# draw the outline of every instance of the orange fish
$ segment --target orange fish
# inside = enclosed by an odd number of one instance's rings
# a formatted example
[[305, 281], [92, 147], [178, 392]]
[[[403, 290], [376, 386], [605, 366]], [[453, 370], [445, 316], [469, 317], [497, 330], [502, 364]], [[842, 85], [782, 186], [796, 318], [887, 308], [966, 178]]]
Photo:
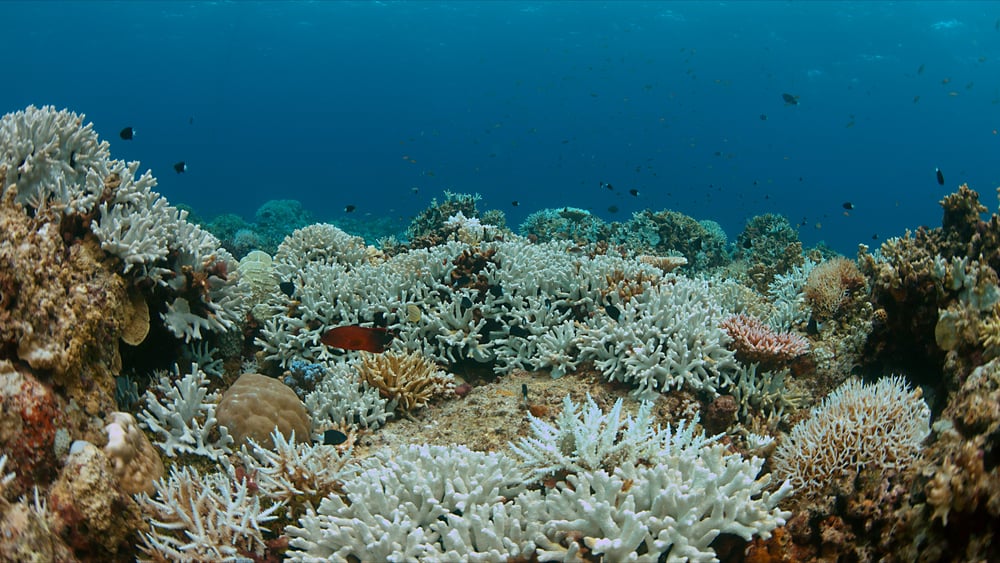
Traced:
[[395, 336], [385, 328], [372, 328], [355, 325], [348, 325], [332, 328], [321, 335], [321, 342], [329, 346], [346, 350], [361, 350], [376, 353], [384, 352], [392, 341]]

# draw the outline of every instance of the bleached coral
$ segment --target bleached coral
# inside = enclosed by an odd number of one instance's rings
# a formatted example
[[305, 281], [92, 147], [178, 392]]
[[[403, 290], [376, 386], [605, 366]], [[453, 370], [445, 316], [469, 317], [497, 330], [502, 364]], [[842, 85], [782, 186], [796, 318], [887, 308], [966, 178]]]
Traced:
[[342, 452], [333, 446], [307, 442], [297, 442], [294, 433], [287, 439], [277, 430], [271, 434], [273, 448], [265, 447], [250, 439], [238, 454], [250, 472], [256, 472], [254, 480], [262, 493], [274, 500], [284, 502], [289, 507], [292, 503], [301, 504], [306, 501], [317, 501], [335, 492], [345, 472], [345, 467], [351, 459], [350, 451]]
[[712, 443], [718, 438], [694, 434], [695, 425], [681, 421], [676, 428], [654, 428], [652, 424], [652, 402], [642, 402], [634, 419], [631, 415], [622, 416], [623, 401], [619, 398], [606, 415], [588, 394], [586, 405], [581, 408], [568, 396], [564, 397], [563, 406], [554, 425], [529, 414], [532, 437], [523, 437], [510, 445], [511, 449], [522, 461], [522, 465], [536, 479], [561, 472], [581, 473], [585, 471], [603, 469], [610, 470], [621, 465], [638, 463], [642, 460], [654, 460], [664, 455], [677, 455], [679, 450], [690, 448], [697, 449]]
[[447, 560], [493, 560], [525, 554], [530, 545], [526, 537], [521, 542], [505, 541], [507, 531], [492, 534], [492, 542], [487, 541], [490, 526], [476, 531], [474, 542], [469, 527], [446, 522], [464, 518], [467, 513], [488, 519], [493, 517], [490, 508], [500, 505], [524, 490], [523, 479], [514, 461], [503, 454], [476, 452], [462, 446], [447, 447], [410, 445], [394, 451], [382, 450], [361, 462], [344, 484], [344, 496], [328, 495], [316, 510], [308, 509], [297, 525], [288, 526], [285, 531], [291, 538], [287, 555], [292, 561], [312, 561], [318, 558], [331, 561], [365, 560], [372, 561], [445, 559], [445, 553], [456, 553]]
[[381, 451], [345, 476], [344, 496], [332, 495], [285, 530], [291, 538], [288, 556], [292, 561], [419, 560], [450, 561], [500, 561], [513, 560], [578, 561], [595, 555], [609, 561], [718, 561], [711, 542], [721, 534], [767, 538], [775, 527], [783, 525], [790, 514], [777, 505], [791, 490], [787, 481], [771, 491], [771, 475], [758, 476], [765, 460], [757, 458], [746, 459], [702, 434], [694, 434], [694, 424], [679, 426], [676, 432], [651, 428], [649, 406], [645, 405], [635, 419], [621, 420], [621, 402], [606, 415], [591, 401], [581, 420], [570, 401], [561, 420], [570, 433], [533, 423], [537, 439], [520, 443], [526, 449], [537, 450], [565, 447], [561, 455], [577, 468], [553, 489], [525, 489], [526, 471], [545, 454], [529, 454], [527, 464], [520, 468], [506, 455], [473, 452], [463, 447], [409, 446], [398, 452]]
[[588, 329], [584, 334], [581, 349], [586, 358], [593, 358], [596, 366], [608, 379], [627, 382], [636, 386], [634, 393], [640, 398], [649, 398], [676, 387], [686, 386], [693, 390], [716, 394], [725, 374], [737, 369], [733, 353], [725, 347], [729, 337], [718, 326], [722, 312], [710, 301], [707, 282], [680, 277], [673, 277], [631, 298], [621, 307], [618, 320], [596, 317], [588, 322]]
[[770, 492], [771, 474], [757, 477], [765, 460], [759, 458], [745, 459], [738, 454], [727, 454], [723, 445], [685, 449], [654, 466], [623, 465], [610, 472], [601, 470], [572, 475], [543, 497], [535, 490], [518, 498], [516, 504], [543, 505], [543, 536], [538, 539], [537, 557], [543, 561], [580, 561], [585, 553], [607, 561], [663, 562], [719, 561], [711, 543], [721, 534], [732, 534], [748, 541], [755, 535], [767, 540], [774, 528], [784, 525], [791, 513], [780, 509], [777, 504], [792, 490], [787, 482]]
[[149, 516], [152, 530], [143, 534], [140, 548], [150, 557], [149, 561], [244, 561], [254, 555], [261, 556], [265, 551], [264, 524], [277, 518], [274, 513], [283, 505], [279, 502], [262, 509], [261, 499], [251, 491], [247, 480], [234, 480], [224, 473], [200, 474], [189, 466], [179, 469], [174, 465], [168, 478], [157, 480], [155, 497], [144, 494], [137, 496], [143, 512]]
[[812, 412], [810, 418], [798, 423], [779, 445], [771, 459], [776, 475], [791, 481], [797, 490], [808, 496], [816, 496], [828, 490], [834, 480], [841, 478], [851, 478], [866, 467], [875, 469], [904, 468], [919, 458], [923, 441], [930, 433], [930, 410], [921, 397], [921, 390], [910, 391], [901, 376], [884, 377], [872, 385], [865, 385], [856, 379], [849, 380], [828, 396]]
[[[140, 414], [144, 425], [160, 438], [157, 444], [167, 456], [189, 453], [217, 459], [229, 453], [233, 439], [224, 426], [218, 425], [215, 412], [219, 397], [217, 393], [207, 393], [208, 377], [196, 364], [192, 364], [190, 372], [176, 381], [166, 372], [162, 373], [155, 388], [147, 390], [145, 397], [146, 407]], [[179, 377], [175, 366], [174, 377]]]
[[284, 279], [292, 279], [308, 264], [340, 264], [349, 267], [364, 262], [367, 256], [364, 240], [360, 237], [350, 235], [334, 225], [319, 223], [297, 229], [280, 244], [274, 258], [274, 271]]
[[103, 192], [105, 179], [108, 174], [109, 144], [99, 139], [91, 124], [83, 125], [85, 117], [66, 110], [57, 110], [52, 106], [35, 107], [31, 105], [24, 110], [6, 114], [0, 120], [0, 166], [7, 165], [6, 181], [0, 187], [0, 195], [16, 184], [15, 202], [38, 209], [51, 204], [71, 212], [85, 212], [91, 210]]
[[357, 369], [360, 359], [335, 363], [326, 366], [325, 374], [312, 391], [305, 396], [304, 403], [314, 422], [315, 429], [354, 427], [374, 429], [384, 424], [393, 411], [388, 399], [381, 397], [380, 392], [358, 378]]

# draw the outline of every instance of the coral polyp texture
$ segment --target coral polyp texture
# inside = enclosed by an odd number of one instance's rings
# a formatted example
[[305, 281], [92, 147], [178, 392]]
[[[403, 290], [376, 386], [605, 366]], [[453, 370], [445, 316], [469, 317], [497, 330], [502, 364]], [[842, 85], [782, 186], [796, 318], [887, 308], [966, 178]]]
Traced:
[[921, 397], [920, 389], [910, 391], [901, 376], [884, 377], [872, 385], [865, 385], [855, 379], [850, 380], [826, 397], [820, 406], [814, 408], [809, 418], [797, 424], [778, 447], [772, 459], [777, 476], [790, 480], [800, 495], [813, 496], [832, 493], [839, 480], [853, 481], [862, 469], [879, 470], [893, 469], [902, 470], [919, 459], [923, 441], [930, 435], [930, 410]]
[[751, 316], [740, 314], [727, 317], [719, 324], [731, 339], [729, 346], [735, 353], [737, 359], [745, 364], [757, 363], [764, 370], [773, 370], [785, 367], [809, 351], [809, 343], [805, 338], [793, 333], [777, 333], [761, 321]]

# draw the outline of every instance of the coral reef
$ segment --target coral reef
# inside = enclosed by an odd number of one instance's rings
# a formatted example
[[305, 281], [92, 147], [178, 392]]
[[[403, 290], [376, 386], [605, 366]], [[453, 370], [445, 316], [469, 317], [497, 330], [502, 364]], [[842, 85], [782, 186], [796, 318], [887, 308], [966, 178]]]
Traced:
[[155, 496], [143, 494], [138, 496], [140, 506], [151, 522], [153, 528], [142, 536], [141, 549], [153, 559], [176, 561], [220, 561], [263, 556], [267, 547], [264, 535], [267, 523], [277, 517], [273, 514], [283, 506], [279, 502], [262, 509], [261, 498], [254, 493], [248, 479], [234, 480], [227, 474], [217, 472], [203, 476], [193, 469], [172, 467], [168, 478], [157, 480]]
[[727, 333], [731, 340], [727, 347], [735, 352], [736, 359], [745, 364], [757, 363], [763, 371], [772, 371], [786, 367], [800, 357], [809, 351], [809, 343], [805, 338], [793, 333], [776, 333], [761, 321], [751, 316], [740, 314], [727, 317], [719, 325]]
[[477, 202], [482, 198], [477, 194], [473, 195], [456, 193], [444, 191], [445, 200], [439, 203], [436, 198], [432, 200], [430, 205], [417, 215], [406, 229], [406, 234], [411, 248], [426, 248], [434, 246], [448, 239], [449, 235], [455, 232], [455, 227], [447, 225], [448, 219], [459, 214], [470, 219], [480, 219], [480, 214], [477, 208]]
[[233, 440], [225, 426], [220, 426], [216, 414], [218, 394], [207, 392], [208, 376], [196, 365], [192, 365], [189, 372], [181, 378], [177, 369], [172, 377], [168, 372], [162, 372], [155, 387], [148, 390], [145, 395], [146, 408], [140, 413], [143, 425], [158, 437], [156, 444], [168, 456], [173, 457], [178, 454], [192, 454], [217, 460], [229, 453]]
[[389, 401], [388, 408], [401, 410], [407, 412], [426, 406], [432, 398], [449, 395], [454, 388], [454, 380], [451, 375], [440, 370], [432, 361], [417, 353], [400, 353], [389, 352], [382, 354], [364, 353], [358, 366], [358, 375], [370, 387], [378, 390], [381, 395]]
[[803, 249], [797, 232], [784, 216], [768, 213], [750, 218], [736, 241], [736, 259], [746, 264], [748, 277], [759, 292], [765, 293], [776, 276], [787, 273], [793, 268], [803, 264]]
[[813, 316], [818, 322], [845, 316], [849, 307], [860, 300], [865, 293], [867, 282], [855, 262], [844, 258], [838, 257], [823, 262], [813, 268], [809, 275], [803, 290], [806, 302], [811, 309]]
[[690, 269], [694, 271], [702, 271], [727, 265], [731, 260], [727, 236], [716, 222], [700, 222], [679, 212], [668, 210], [654, 212], [647, 210], [635, 213], [630, 221], [610, 226], [608, 240], [615, 244], [620, 244], [637, 253], [665, 256], [678, 253], [688, 259]]
[[775, 451], [772, 461], [775, 472], [780, 478], [790, 480], [798, 494], [809, 497], [854, 490], [854, 480], [862, 470], [904, 469], [919, 458], [922, 444], [930, 433], [930, 410], [922, 399], [920, 390], [909, 391], [903, 379], [892, 375], [868, 386], [855, 379], [850, 380], [824, 399], [821, 405], [813, 409], [810, 418], [796, 425]]
[[244, 373], [221, 396], [215, 411], [219, 424], [227, 429], [238, 446], [251, 439], [267, 448], [274, 447], [271, 438], [272, 432], [276, 431], [287, 439], [294, 434], [306, 438], [310, 436], [311, 426], [310, 416], [302, 402], [292, 389], [277, 379], [258, 374]]
[[607, 232], [607, 227], [604, 221], [586, 210], [572, 207], [564, 207], [556, 209], [544, 209], [531, 213], [519, 227], [519, 233], [535, 242], [546, 242], [560, 240], [565, 240], [580, 243], [590, 243], [606, 238]]

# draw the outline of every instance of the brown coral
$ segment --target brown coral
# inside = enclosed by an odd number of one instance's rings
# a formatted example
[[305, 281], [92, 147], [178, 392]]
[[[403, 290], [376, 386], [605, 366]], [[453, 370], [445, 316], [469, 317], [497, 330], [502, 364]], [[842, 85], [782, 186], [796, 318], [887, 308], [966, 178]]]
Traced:
[[447, 395], [455, 387], [452, 376], [438, 369], [432, 361], [417, 353], [396, 353], [390, 352], [383, 354], [363, 353], [358, 370], [362, 380], [379, 391], [382, 396], [396, 403], [397, 408], [407, 412], [425, 406], [435, 395]]
[[12, 199], [17, 190], [6, 190], [0, 205], [0, 290], [3, 295], [0, 307], [0, 356], [25, 361], [36, 370], [44, 370], [91, 414], [113, 409], [114, 376], [121, 368], [118, 342], [123, 322], [124, 281], [104, 264], [105, 255], [93, 237], [73, 241], [67, 245], [59, 231], [60, 218], [47, 208], [30, 217]]
[[240, 376], [223, 395], [216, 410], [216, 416], [221, 426], [226, 426], [238, 446], [249, 438], [269, 449], [273, 446], [272, 433], [276, 426], [285, 439], [289, 439], [294, 430], [296, 441], [307, 441], [311, 435], [311, 425], [310, 418], [302, 402], [292, 389], [277, 379], [258, 374], [247, 373]]
[[866, 287], [866, 279], [855, 262], [842, 257], [837, 257], [820, 264], [812, 270], [803, 289], [805, 299], [812, 309], [813, 316], [818, 320], [824, 320], [834, 318], [842, 314], [847, 305], [852, 302], [859, 292]]
[[762, 371], [774, 371], [785, 367], [809, 351], [809, 343], [805, 338], [793, 333], [777, 333], [758, 319], [742, 314], [729, 316], [721, 322], [720, 326], [731, 338], [728, 348], [734, 351], [737, 359], [745, 364], [758, 363]]

